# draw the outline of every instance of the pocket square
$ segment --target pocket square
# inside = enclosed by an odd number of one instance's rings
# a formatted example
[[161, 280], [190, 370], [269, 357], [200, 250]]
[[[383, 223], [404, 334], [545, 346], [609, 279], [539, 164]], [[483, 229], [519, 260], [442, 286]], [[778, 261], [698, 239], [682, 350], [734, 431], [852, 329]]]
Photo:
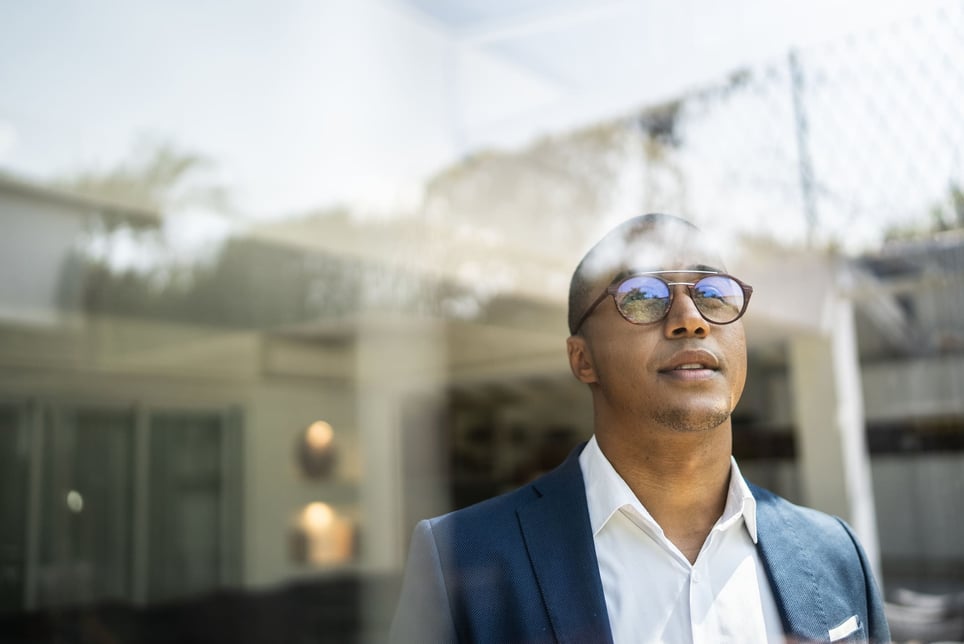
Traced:
[[847, 619], [837, 626], [828, 631], [829, 638], [831, 642], [839, 640], [853, 633], [859, 629], [860, 624], [856, 614]]

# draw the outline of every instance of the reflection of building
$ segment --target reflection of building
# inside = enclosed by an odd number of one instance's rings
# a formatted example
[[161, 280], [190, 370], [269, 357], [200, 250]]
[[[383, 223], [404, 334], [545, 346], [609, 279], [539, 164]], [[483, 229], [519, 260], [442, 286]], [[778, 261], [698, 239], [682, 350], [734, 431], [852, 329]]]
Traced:
[[[191, 369], [214, 356], [193, 355], [189, 338], [201, 335], [201, 329], [98, 311], [97, 294], [86, 287], [94, 276], [79, 258], [80, 246], [101, 232], [117, 227], [146, 234], [158, 227], [157, 216], [4, 179], [0, 185], [0, 215], [5, 233], [0, 241], [4, 278], [0, 287], [0, 383], [0, 485], [3, 489], [0, 609], [46, 606], [109, 598], [132, 598], [138, 601], [166, 599], [237, 582], [241, 579], [241, 394], [212, 386]], [[180, 358], [170, 349], [179, 345]]]
[[[453, 235], [418, 221], [357, 223], [335, 216], [280, 225], [228, 241], [197, 268], [162, 275], [115, 271], [87, 251], [107, 244], [158, 244], [161, 222], [157, 216], [4, 179], [0, 183], [0, 257], [4, 263], [0, 295], [0, 607], [6, 610], [104, 598], [150, 601], [230, 586], [263, 587], [328, 570], [368, 575], [399, 572], [412, 521], [521, 482], [559, 456], [552, 448], [586, 436], [591, 422], [587, 393], [569, 376], [564, 355], [565, 282], [578, 249], [538, 253]], [[737, 444], [748, 476], [791, 497], [847, 516], [880, 555], [886, 573], [940, 571], [964, 578], [964, 520], [950, 512], [964, 484], [964, 369], [961, 238], [946, 238], [855, 262], [764, 248], [749, 252], [732, 269], [757, 287], [747, 327], [751, 342], [751, 380], [737, 416]], [[317, 419], [331, 424], [338, 457], [313, 479], [300, 468], [294, 446]], [[291, 525], [302, 521], [307, 532], [322, 530], [315, 553], [293, 556]], [[491, 281], [507, 264], [526, 280]]]

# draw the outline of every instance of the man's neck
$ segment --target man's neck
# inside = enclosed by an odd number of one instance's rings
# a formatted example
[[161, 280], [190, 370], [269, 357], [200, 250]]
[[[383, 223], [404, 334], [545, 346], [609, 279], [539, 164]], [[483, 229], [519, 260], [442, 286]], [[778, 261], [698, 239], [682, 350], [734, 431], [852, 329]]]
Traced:
[[639, 500], [660, 526], [669, 540], [675, 544], [691, 563], [695, 561], [710, 531], [724, 511], [731, 468], [730, 459], [732, 443], [730, 425], [726, 424], [711, 430], [691, 433], [663, 429], [650, 433], [634, 433], [631, 441], [624, 440], [617, 434], [597, 431], [597, 441], [603, 453]]

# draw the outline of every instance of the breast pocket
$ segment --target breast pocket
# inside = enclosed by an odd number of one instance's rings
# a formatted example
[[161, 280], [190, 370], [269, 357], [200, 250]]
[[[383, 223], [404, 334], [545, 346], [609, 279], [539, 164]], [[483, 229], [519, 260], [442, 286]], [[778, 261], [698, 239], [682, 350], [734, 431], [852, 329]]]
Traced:
[[866, 641], [866, 634], [864, 630], [864, 625], [858, 616], [854, 615], [846, 619], [833, 628], [829, 629], [828, 634], [830, 641], [835, 643], [864, 642]]

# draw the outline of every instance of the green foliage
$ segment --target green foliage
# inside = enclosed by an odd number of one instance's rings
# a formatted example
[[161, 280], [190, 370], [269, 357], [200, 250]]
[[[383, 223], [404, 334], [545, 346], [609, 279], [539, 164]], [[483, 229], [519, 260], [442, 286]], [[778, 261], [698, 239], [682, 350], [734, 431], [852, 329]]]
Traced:
[[204, 174], [214, 167], [209, 159], [196, 153], [186, 151], [171, 143], [149, 139], [144, 139], [135, 145], [131, 153], [111, 168], [84, 170], [57, 182], [63, 187], [81, 194], [122, 204], [161, 211], [188, 206], [204, 206], [224, 212], [229, 207], [226, 191]]
[[906, 225], [892, 227], [885, 233], [885, 240], [891, 241], [915, 239], [950, 230], [964, 228], [964, 191], [957, 182], [951, 181], [945, 198], [935, 203], [930, 207], [926, 221], [920, 221]]

